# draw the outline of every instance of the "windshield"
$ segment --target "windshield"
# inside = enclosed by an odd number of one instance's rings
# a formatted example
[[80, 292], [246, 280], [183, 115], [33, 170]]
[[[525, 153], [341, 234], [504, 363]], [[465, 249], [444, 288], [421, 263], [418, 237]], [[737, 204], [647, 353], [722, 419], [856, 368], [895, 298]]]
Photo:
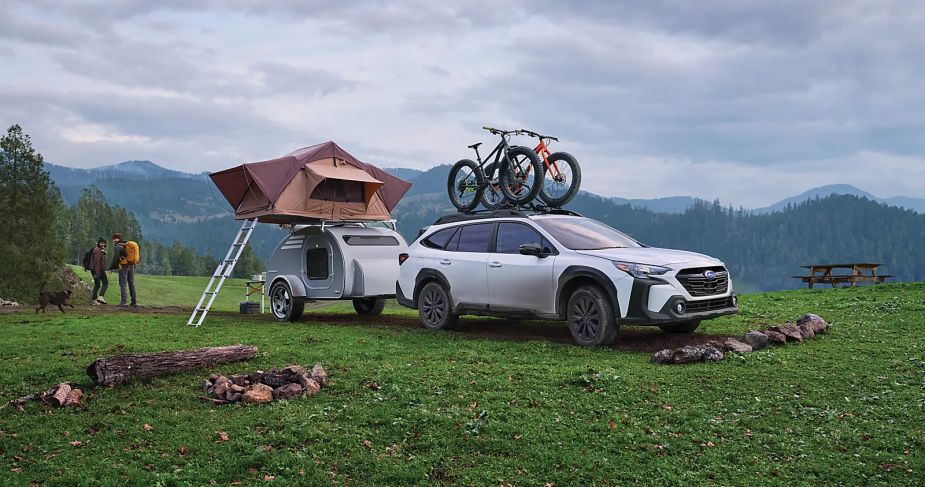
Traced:
[[534, 221], [553, 236], [561, 245], [573, 250], [594, 250], [612, 248], [641, 247], [639, 243], [628, 236], [600, 222], [586, 218], [564, 217], [566, 218], [539, 218]]

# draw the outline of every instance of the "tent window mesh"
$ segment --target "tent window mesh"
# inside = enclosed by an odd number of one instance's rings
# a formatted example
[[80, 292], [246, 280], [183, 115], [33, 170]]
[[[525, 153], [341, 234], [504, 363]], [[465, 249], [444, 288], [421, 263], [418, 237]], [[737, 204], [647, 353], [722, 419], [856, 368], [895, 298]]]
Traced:
[[309, 249], [307, 252], [307, 277], [311, 280], [327, 280], [330, 274], [329, 269], [328, 249], [323, 247]]
[[365, 202], [364, 187], [364, 182], [329, 178], [325, 178], [315, 187], [310, 196], [311, 199], [332, 201], [337, 202], [348, 202], [361, 203]]

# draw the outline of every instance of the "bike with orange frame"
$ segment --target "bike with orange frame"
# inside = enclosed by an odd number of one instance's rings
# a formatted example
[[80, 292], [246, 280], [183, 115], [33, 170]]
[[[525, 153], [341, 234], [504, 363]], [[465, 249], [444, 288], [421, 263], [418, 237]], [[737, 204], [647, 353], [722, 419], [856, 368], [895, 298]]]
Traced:
[[574, 198], [578, 191], [581, 183], [581, 171], [577, 159], [567, 152], [551, 152], [547, 143], [560, 140], [556, 137], [540, 134], [526, 129], [522, 129], [517, 132], [539, 139], [539, 143], [533, 150], [541, 159], [545, 169], [545, 177], [538, 196], [547, 205], [551, 207], [562, 207]]

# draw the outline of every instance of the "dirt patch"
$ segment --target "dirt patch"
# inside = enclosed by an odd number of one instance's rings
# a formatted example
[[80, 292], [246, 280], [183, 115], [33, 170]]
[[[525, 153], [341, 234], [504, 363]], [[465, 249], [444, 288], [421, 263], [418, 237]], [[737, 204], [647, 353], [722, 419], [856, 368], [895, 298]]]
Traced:
[[[458, 333], [470, 336], [514, 341], [543, 340], [560, 343], [575, 343], [565, 323], [552, 321], [508, 320], [504, 319], [464, 317], [460, 319], [457, 326], [451, 333]], [[666, 348], [679, 348], [685, 346], [699, 346], [711, 341], [722, 341], [734, 335], [702, 333], [697, 332], [686, 334], [663, 333], [658, 327], [626, 326], [621, 328], [616, 341], [611, 348], [618, 350], [646, 352], [653, 352]], [[386, 315], [373, 318], [362, 319], [350, 314], [319, 314], [304, 318], [303, 320], [335, 325], [346, 325], [353, 326], [367, 324], [378, 326], [388, 326], [406, 328], [420, 328], [420, 323], [417, 317]]]

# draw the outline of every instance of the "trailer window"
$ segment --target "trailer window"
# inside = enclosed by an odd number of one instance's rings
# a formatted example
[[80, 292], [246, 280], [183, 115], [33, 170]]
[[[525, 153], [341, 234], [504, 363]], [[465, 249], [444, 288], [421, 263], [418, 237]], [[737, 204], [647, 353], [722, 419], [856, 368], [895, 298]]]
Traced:
[[309, 249], [307, 252], [307, 277], [311, 280], [324, 280], [329, 278], [329, 266], [328, 249], [323, 247]]
[[399, 244], [398, 240], [393, 236], [385, 236], [347, 235], [342, 238], [349, 246], [398, 246]]

